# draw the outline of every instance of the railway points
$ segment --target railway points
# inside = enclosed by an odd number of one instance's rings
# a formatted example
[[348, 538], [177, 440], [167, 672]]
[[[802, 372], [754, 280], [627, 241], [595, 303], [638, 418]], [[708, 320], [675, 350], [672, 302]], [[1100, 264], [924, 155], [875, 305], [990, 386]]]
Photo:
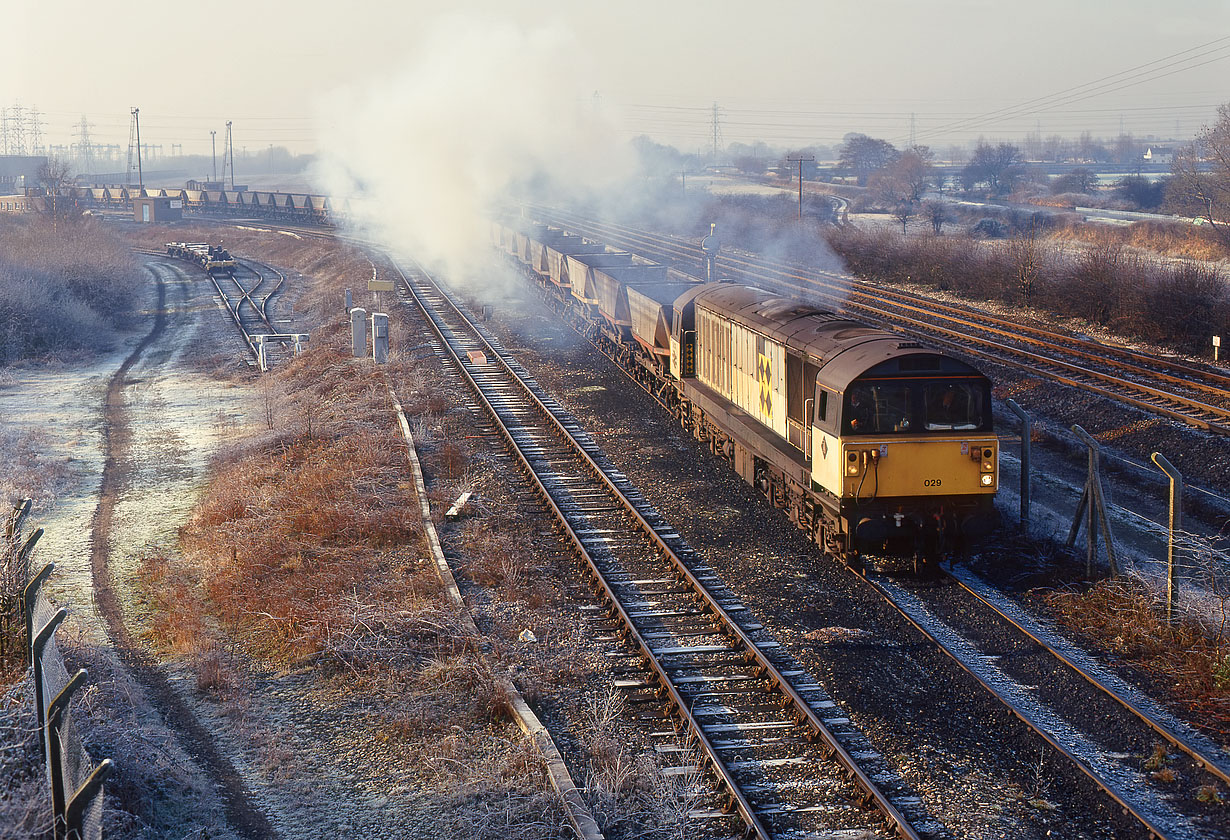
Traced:
[[[236, 259], [223, 248], [202, 243], [167, 243], [166, 255], [200, 265], [211, 281], [225, 310], [238, 329], [252, 357], [251, 362], [263, 373], [279, 361], [301, 353], [311, 338], [308, 333], [289, 332], [276, 326], [269, 307], [275, 297], [283, 292], [287, 279], [283, 272], [272, 266], [250, 259]], [[155, 256], [157, 251], [142, 251]]]

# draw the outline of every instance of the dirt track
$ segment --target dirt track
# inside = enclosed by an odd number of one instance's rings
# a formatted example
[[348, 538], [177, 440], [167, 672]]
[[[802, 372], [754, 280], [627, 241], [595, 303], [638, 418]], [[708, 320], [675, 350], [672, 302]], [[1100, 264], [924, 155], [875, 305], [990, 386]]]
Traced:
[[239, 834], [253, 839], [277, 836], [265, 816], [252, 804], [251, 795], [234, 766], [216, 747], [212, 736], [173, 689], [165, 673], [154, 664], [133, 641], [114, 587], [109, 562], [112, 545], [112, 529], [120, 493], [130, 482], [130, 460], [126, 457], [132, 437], [124, 392], [129, 383], [128, 375], [147, 349], [164, 335], [167, 326], [166, 287], [163, 277], [154, 269], [158, 287], [156, 315], [152, 329], [141, 341], [111, 378], [105, 396], [102, 433], [105, 458], [97, 507], [91, 525], [91, 569], [95, 600], [120, 660], [134, 677], [145, 687], [168, 727], [176, 733], [183, 747], [214, 780], [229, 821]]

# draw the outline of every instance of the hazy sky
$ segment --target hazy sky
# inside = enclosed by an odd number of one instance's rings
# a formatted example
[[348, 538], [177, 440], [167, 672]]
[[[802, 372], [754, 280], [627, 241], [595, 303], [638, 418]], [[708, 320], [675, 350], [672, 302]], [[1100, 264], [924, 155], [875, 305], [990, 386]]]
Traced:
[[[275, 143], [303, 152], [315, 148], [324, 106], [341, 86], [354, 92], [410, 63], [438, 17], [461, 13], [478, 29], [493, 20], [563, 30], [574, 42], [574, 57], [557, 70], [594, 91], [626, 135], [645, 133], [690, 149], [709, 144], [712, 103], [717, 102], [723, 141], [764, 139], [785, 143], [837, 143], [847, 131], [862, 131], [903, 145], [910, 137], [912, 113], [917, 140], [938, 147], [979, 137], [1017, 140], [1028, 130], [1074, 135], [1085, 129], [1110, 137], [1123, 128], [1138, 135], [1191, 136], [1230, 95], [1230, 1], [1218, 0], [1036, 0], [1012, 3], [995, 0], [904, 0], [728, 3], [664, 0], [491, 2], [214, 0], [208, 3], [8, 0], [0, 106], [39, 109], [44, 143], [66, 146], [77, 141], [77, 123], [86, 116], [94, 143], [128, 144], [129, 107], [140, 106], [143, 142], [208, 154], [210, 131], [233, 119], [236, 148], [256, 153]], [[1147, 65], [1138, 74], [1066, 102], [1044, 101], [998, 121], [985, 115]], [[498, 72], [490, 80], [491, 97], [518, 97]]]

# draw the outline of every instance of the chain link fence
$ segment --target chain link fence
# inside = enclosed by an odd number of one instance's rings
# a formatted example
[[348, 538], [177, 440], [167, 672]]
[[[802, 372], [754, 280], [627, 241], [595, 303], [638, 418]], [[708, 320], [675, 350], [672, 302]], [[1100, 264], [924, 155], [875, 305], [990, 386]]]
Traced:
[[32, 668], [39, 735], [47, 770], [55, 840], [102, 840], [103, 782], [113, 766], [109, 758], [96, 764], [87, 751], [73, 718], [71, 699], [87, 680], [84, 668], [70, 676], [56, 640], [56, 631], [68, 614], [67, 609], [54, 607], [45, 595], [44, 586], [55, 566], [49, 563], [31, 578], [30, 554], [43, 531], [37, 530], [23, 541], [22, 524], [31, 507], [29, 498], [16, 504], [5, 521], [0, 562], [0, 658], [28, 658]]

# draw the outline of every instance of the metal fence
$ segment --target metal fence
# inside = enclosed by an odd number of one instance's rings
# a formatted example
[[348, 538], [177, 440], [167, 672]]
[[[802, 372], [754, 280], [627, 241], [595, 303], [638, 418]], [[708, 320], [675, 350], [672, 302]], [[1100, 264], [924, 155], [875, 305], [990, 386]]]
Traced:
[[56, 631], [69, 611], [52, 606], [42, 588], [55, 567], [50, 563], [30, 579], [30, 554], [42, 531], [38, 530], [22, 541], [22, 523], [31, 508], [29, 499], [18, 502], [6, 520], [0, 556], [4, 588], [0, 631], [10, 631], [16, 615], [25, 619], [23, 653], [29, 657], [33, 672], [38, 727], [48, 775], [55, 840], [102, 840], [103, 782], [113, 766], [109, 758], [96, 765], [85, 748], [72, 716], [71, 697], [87, 682], [84, 668], [70, 676], [56, 641]]

